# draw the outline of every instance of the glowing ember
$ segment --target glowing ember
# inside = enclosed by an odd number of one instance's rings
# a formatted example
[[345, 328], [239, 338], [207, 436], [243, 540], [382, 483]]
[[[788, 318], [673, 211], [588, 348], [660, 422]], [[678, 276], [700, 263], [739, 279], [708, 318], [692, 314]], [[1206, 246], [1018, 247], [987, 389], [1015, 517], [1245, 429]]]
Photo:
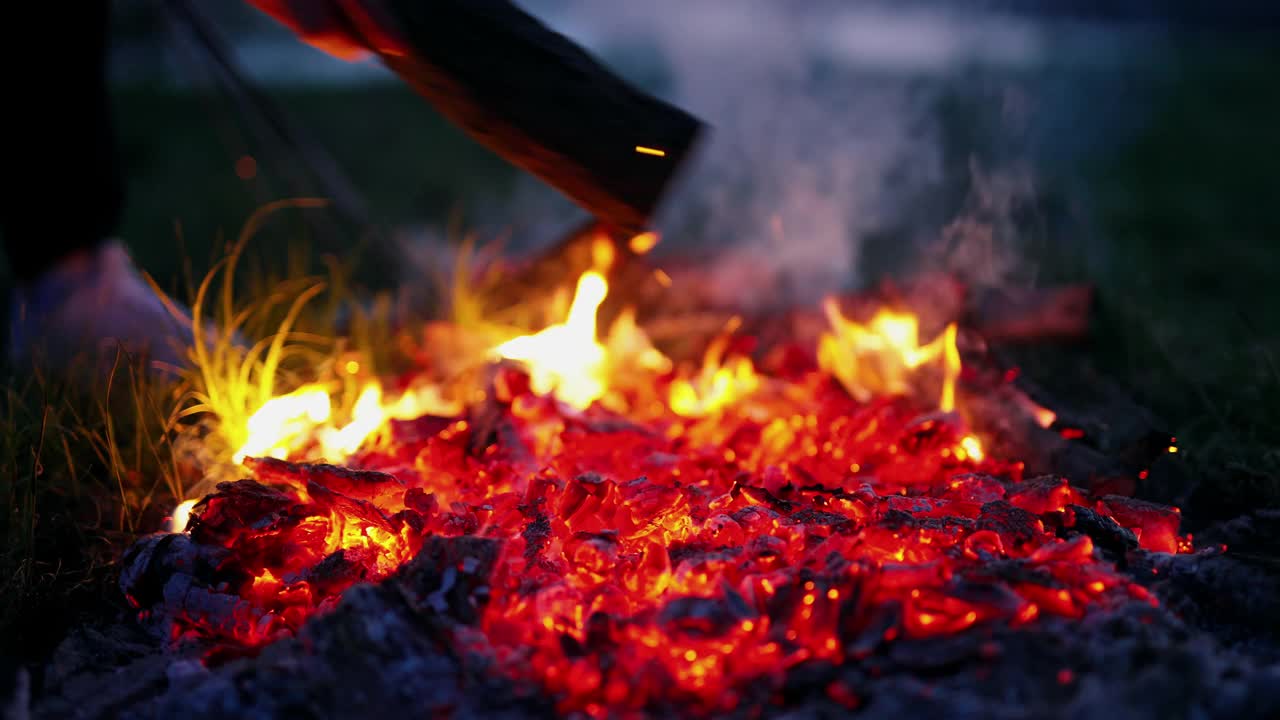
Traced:
[[1053, 411], [1040, 405], [1025, 395], [1018, 393], [1013, 396], [1018, 404], [1032, 417], [1039, 426], [1046, 429], [1051, 427], [1057, 420], [1057, 414]]
[[[840, 663], [901, 639], [960, 633], [985, 624], [1025, 625], [1047, 615], [1078, 618], [1091, 609], [1152, 599], [1102, 558], [1091, 533], [1104, 526], [1154, 552], [1187, 551], [1176, 510], [1111, 495], [1095, 498], [1057, 478], [1022, 479], [1022, 464], [990, 456], [955, 410], [955, 383], [961, 369], [954, 324], [922, 346], [915, 316], [883, 310], [861, 325], [827, 304], [830, 327], [816, 350], [795, 349], [779, 367], [733, 352], [728, 332], [709, 345], [697, 373], [679, 371], [649, 343], [630, 312], [622, 312], [602, 344], [597, 338], [596, 315], [610, 288], [600, 271], [583, 273], [564, 321], [494, 347], [490, 382], [470, 409], [445, 402], [440, 388], [425, 382], [389, 401], [375, 382], [364, 385], [343, 426], [332, 426], [330, 395], [314, 386], [274, 399], [250, 419], [249, 439], [237, 454], [252, 475], [174, 513], [173, 530], [185, 528], [203, 556], [219, 559], [200, 584], [147, 610], [172, 620], [174, 635], [251, 648], [297, 632], [311, 615], [329, 609], [353, 583], [386, 579], [434, 538], [473, 536], [496, 544], [472, 625], [448, 640], [483, 656], [494, 671], [535, 683], [555, 698], [562, 713], [626, 715], [661, 706], [725, 713], [780, 689], [788, 670], [813, 661]], [[920, 400], [927, 367], [942, 378], [937, 399]], [[287, 462], [317, 456], [359, 468]], [[470, 573], [467, 558], [442, 573]]]

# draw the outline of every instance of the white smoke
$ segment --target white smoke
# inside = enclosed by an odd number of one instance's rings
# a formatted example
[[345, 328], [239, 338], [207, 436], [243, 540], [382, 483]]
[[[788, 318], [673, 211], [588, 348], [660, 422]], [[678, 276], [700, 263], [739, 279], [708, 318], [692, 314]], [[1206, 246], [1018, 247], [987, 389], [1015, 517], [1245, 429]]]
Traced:
[[[911, 77], [936, 77], [973, 61], [1008, 65], [1034, 62], [1039, 51], [1038, 36], [1026, 24], [972, 20], [952, 14], [895, 11], [852, 4], [771, 0], [651, 0], [643, 3], [575, 0], [529, 7], [552, 26], [610, 58], [611, 47], [653, 49], [669, 82], [660, 93], [710, 124], [712, 133], [664, 208], [660, 222], [666, 236], [663, 251], [678, 254], [692, 246], [721, 248], [712, 267], [711, 287], [736, 305], [806, 302], [861, 280], [859, 257], [864, 237], [915, 212], [908, 204], [942, 182], [939, 129], [933, 115], [934, 95]], [[535, 192], [523, 207], [542, 203]], [[941, 220], [927, 232], [941, 231]]]
[[[1106, 85], [1094, 86], [1150, 47], [1142, 32], [1023, 16], [1016, 17], [960, 8], [961, 2], [893, 3], [870, 0], [526, 0], [522, 3], [552, 27], [588, 47], [617, 71], [700, 117], [712, 127], [707, 141], [669, 197], [657, 222], [666, 239], [657, 252], [693, 256], [698, 248], [715, 249], [703, 290], [734, 306], [808, 303], [832, 291], [876, 281], [882, 273], [944, 270], [981, 285], [1036, 282], [1038, 247], [1061, 240], [1046, 229], [1070, 213], [1068, 242], [1087, 246], [1087, 188], [1070, 188], [1056, 218], [1042, 217], [1043, 150], [1054, 147], [1059, 168], [1127, 117]], [[569, 203], [530, 180], [529, 188], [479, 214], [516, 229], [515, 235], [548, 241], [575, 216]], [[1059, 173], [1054, 192], [1076, 181]]]

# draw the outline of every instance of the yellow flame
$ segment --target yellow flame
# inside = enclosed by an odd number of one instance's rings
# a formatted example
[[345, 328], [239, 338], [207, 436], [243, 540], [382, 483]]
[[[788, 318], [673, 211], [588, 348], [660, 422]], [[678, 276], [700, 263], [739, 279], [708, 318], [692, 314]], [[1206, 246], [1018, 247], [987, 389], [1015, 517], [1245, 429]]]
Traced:
[[247, 457], [263, 457], [286, 458], [289, 452], [303, 442], [312, 431], [330, 419], [331, 405], [328, 392], [323, 387], [308, 385], [288, 394], [270, 399], [259, 409], [250, 416], [246, 422], [247, 440], [233, 455], [234, 462], [239, 463]]
[[383, 409], [389, 419], [411, 420], [427, 415], [443, 417], [452, 417], [460, 415], [463, 411], [462, 403], [446, 398], [439, 386], [432, 384], [424, 384], [410, 388], [393, 401], [384, 404]]
[[352, 420], [340, 429], [325, 429], [319, 437], [326, 459], [339, 459], [355, 452], [362, 446], [366, 439], [380, 428], [387, 417], [382, 406], [382, 394], [380, 386], [376, 383], [369, 383], [362, 390], [352, 410]]
[[670, 371], [672, 367], [671, 360], [653, 346], [648, 336], [638, 325], [634, 308], [628, 307], [621, 311], [610, 328], [606, 341], [607, 360], [611, 372], [622, 374], [644, 372], [655, 374], [662, 374]]
[[352, 408], [350, 421], [342, 427], [332, 425], [333, 404], [327, 390], [320, 385], [309, 385], [288, 394], [271, 399], [248, 418], [246, 430], [247, 441], [233, 456], [233, 461], [239, 463], [247, 457], [273, 457], [283, 459], [312, 440], [317, 440], [325, 460], [338, 461], [355, 452], [390, 419], [414, 419], [428, 414], [446, 417], [458, 416], [463, 410], [460, 403], [446, 399], [438, 386], [427, 384], [412, 387], [393, 399], [385, 399], [380, 384], [373, 380], [365, 384]]
[[169, 533], [180, 533], [185, 530], [190, 518], [191, 511], [197, 502], [194, 498], [180, 503], [173, 510], [168, 527]]
[[957, 343], [958, 329], [956, 323], [950, 323], [945, 329], [942, 339], [943, 346], [944, 374], [939, 404], [939, 408], [946, 413], [955, 410], [955, 384], [961, 369], [961, 361]]
[[606, 393], [606, 349], [596, 340], [596, 314], [608, 293], [608, 283], [600, 273], [588, 270], [579, 279], [565, 322], [552, 325], [535, 334], [520, 336], [498, 346], [493, 352], [500, 357], [520, 362], [529, 370], [532, 390], [544, 394], [554, 393], [559, 400], [583, 410]]
[[824, 333], [819, 340], [818, 355], [820, 367], [835, 377], [855, 398], [864, 401], [881, 394], [910, 394], [913, 371], [941, 359], [943, 379], [939, 400], [939, 408], [948, 412], [955, 409], [955, 381], [960, 371], [960, 358], [957, 346], [957, 328], [954, 323], [947, 326], [944, 332], [928, 344], [920, 345], [918, 321], [916, 315], [882, 309], [865, 325], [846, 318], [835, 301], [829, 299], [823, 306], [833, 332]]
[[729, 336], [725, 335], [712, 342], [705, 353], [701, 370], [697, 376], [691, 379], [678, 378], [670, 384], [668, 403], [674, 413], [687, 417], [700, 417], [715, 414], [759, 389], [760, 380], [750, 359], [746, 357], [736, 356], [723, 361], [723, 355], [729, 341]]
[[967, 458], [980, 463], [985, 457], [985, 453], [978, 438], [972, 435], [966, 435], [960, 442], [960, 447], [957, 451], [957, 456], [962, 460]]

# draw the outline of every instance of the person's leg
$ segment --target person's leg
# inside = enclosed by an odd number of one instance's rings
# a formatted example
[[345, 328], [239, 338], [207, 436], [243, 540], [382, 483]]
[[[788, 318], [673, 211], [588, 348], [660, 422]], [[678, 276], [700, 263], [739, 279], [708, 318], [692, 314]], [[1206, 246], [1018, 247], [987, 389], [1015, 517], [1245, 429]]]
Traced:
[[11, 79], [8, 94], [6, 159], [13, 181], [0, 197], [0, 232], [10, 267], [19, 285], [32, 283], [66, 257], [95, 250], [117, 230], [124, 198], [123, 182], [115, 142], [106, 74], [110, 10], [108, 0], [86, 0], [72, 4], [41, 2], [16, 4], [17, 21], [9, 25], [17, 31], [50, 38], [43, 55], [19, 55], [28, 49], [26, 42], [11, 43], [4, 59], [3, 73]]
[[23, 42], [0, 44], [0, 71], [9, 77], [6, 169], [12, 180], [0, 197], [0, 234], [16, 281], [10, 313], [9, 357], [16, 362], [36, 356], [48, 367], [65, 367], [81, 356], [108, 365], [120, 349], [170, 365], [181, 365], [193, 333], [181, 309], [166, 305], [143, 279], [120, 241], [115, 238], [124, 200], [124, 184], [114, 136], [106, 67], [110, 18], [109, 0], [87, 0], [78, 3], [20, 2], [7, 11], [6, 27], [41, 43], [33, 53]]

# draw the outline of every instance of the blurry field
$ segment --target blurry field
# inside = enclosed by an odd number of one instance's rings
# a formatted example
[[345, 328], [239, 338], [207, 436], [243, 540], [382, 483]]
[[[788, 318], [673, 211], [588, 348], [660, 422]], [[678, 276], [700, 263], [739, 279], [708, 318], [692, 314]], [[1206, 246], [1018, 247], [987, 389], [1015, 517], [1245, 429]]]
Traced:
[[[1280, 75], [1280, 54], [1276, 50], [1189, 46], [1177, 65], [1148, 89], [1153, 110], [1142, 131], [1104, 152], [1070, 159], [1086, 182], [1060, 182], [1049, 172], [1040, 196], [1046, 208], [1084, 204], [1093, 219], [1089, 239], [1076, 242], [1060, 233], [1040, 250], [1044, 281], [1089, 281], [1098, 284], [1102, 298], [1096, 334], [1086, 347], [1051, 351], [1043, 366], [1091, 360], [1169, 422], [1189, 470], [1213, 484], [1217, 514], [1280, 501], [1280, 266], [1275, 247], [1280, 238], [1280, 99], [1274, 78]], [[159, 521], [165, 487], [156, 484], [158, 430], [135, 434], [125, 419], [113, 427], [98, 400], [58, 390], [23, 371], [11, 377], [0, 419], [0, 497], [7, 499], [0, 635], [6, 638], [0, 657], [22, 646], [26, 658], [43, 651], [75, 613], [112, 595], [109, 562], [124, 538]], [[187, 297], [190, 277], [200, 277], [253, 210], [269, 200], [293, 194], [230, 107], [195, 95], [134, 88], [118, 92], [119, 132], [131, 187], [122, 233], [139, 262], [165, 288]], [[274, 96], [336, 159], [368, 202], [372, 221], [382, 229], [414, 223], [440, 223], [480, 201], [501, 201], [514, 184], [515, 173], [447, 125], [406, 89], [377, 87], [276, 92]], [[262, 257], [282, 259], [300, 227], [287, 221], [257, 244]], [[959, 160], [981, 151], [964, 132], [956, 132], [946, 153]], [[248, 153], [258, 161], [254, 178], [238, 178], [235, 161]], [[36, 608], [55, 619], [9, 630]], [[1085, 199], [1070, 196], [1079, 186], [1089, 189]]]
[[[129, 199], [121, 232], [139, 263], [167, 287], [179, 288], [184, 263], [191, 263], [198, 279], [219, 246], [218, 237], [232, 236], [253, 210], [268, 201], [297, 194], [287, 179], [286, 166], [301, 164], [296, 155], [275, 156], [264, 147], [231, 105], [218, 98], [161, 90], [122, 88], [115, 94], [119, 135], [129, 181]], [[272, 96], [322, 148], [332, 155], [368, 205], [369, 219], [381, 231], [399, 225], [443, 222], [475, 197], [502, 197], [515, 173], [432, 112], [427, 105], [402, 87], [374, 87], [346, 90], [272, 92]], [[264, 257], [283, 256], [288, 241], [297, 241], [296, 225], [254, 244]], [[246, 181], [237, 175], [236, 161], [245, 155], [255, 158], [255, 175]]]
[[1194, 470], [1210, 482], [1206, 500], [1222, 502], [1221, 512], [1232, 513], [1260, 504], [1280, 505], [1280, 212], [1280, 185], [1274, 172], [1280, 162], [1280, 92], [1273, 80], [1280, 68], [1280, 53], [1274, 49], [1191, 46], [1160, 95], [1150, 127], [1113, 156], [1089, 160], [1097, 213], [1104, 240], [1112, 246], [1111, 263], [1088, 269], [1103, 291], [1101, 323], [1090, 352], [1111, 373], [1172, 424]]

